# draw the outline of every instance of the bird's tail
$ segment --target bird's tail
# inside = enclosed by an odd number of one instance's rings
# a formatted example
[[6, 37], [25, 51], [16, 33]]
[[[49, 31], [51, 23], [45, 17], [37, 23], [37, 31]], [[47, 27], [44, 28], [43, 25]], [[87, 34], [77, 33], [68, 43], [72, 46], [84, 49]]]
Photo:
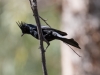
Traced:
[[57, 38], [65, 43], [78, 48], [81, 49], [79, 46], [79, 45], [74, 39], [70, 39], [58, 37], [60, 38]]

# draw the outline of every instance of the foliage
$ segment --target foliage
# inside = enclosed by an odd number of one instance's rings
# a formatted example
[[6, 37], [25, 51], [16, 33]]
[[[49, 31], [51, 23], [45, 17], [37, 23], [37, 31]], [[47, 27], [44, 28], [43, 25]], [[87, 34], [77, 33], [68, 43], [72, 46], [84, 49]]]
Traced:
[[[28, 0], [2, 0], [0, 3], [0, 37], [0, 75], [36, 75], [34, 74], [41, 75], [42, 73], [41, 67], [42, 69], [41, 63], [41, 59], [40, 52], [38, 48], [39, 46], [39, 42], [31, 36], [29, 35], [23, 35], [25, 36], [21, 37], [21, 32], [19, 28], [16, 23], [16, 21], [24, 21], [28, 23], [31, 23], [36, 24], [35, 21], [33, 23], [34, 17], [33, 19], [32, 13]], [[50, 46], [46, 53], [47, 64], [48, 72], [49, 74], [53, 75], [58, 74], [56, 75], [60, 75], [60, 51], [58, 41], [53, 41]], [[52, 27], [57, 28], [59, 27], [59, 16], [57, 14], [56, 10], [53, 5], [53, 7], [49, 7], [49, 10], [48, 8], [42, 11], [40, 11], [40, 15], [43, 17], [48, 19], [48, 22]], [[41, 20], [42, 24], [45, 24], [42, 22]]]

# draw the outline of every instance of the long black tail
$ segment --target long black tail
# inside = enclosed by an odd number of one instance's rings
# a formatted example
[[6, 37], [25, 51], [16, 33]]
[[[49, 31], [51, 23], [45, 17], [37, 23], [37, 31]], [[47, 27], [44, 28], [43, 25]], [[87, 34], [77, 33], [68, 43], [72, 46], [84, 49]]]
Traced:
[[79, 45], [74, 39], [70, 39], [64, 38], [59, 37], [58, 39], [64, 42], [65, 43], [66, 43], [73, 46], [78, 48], [81, 49], [79, 46]]

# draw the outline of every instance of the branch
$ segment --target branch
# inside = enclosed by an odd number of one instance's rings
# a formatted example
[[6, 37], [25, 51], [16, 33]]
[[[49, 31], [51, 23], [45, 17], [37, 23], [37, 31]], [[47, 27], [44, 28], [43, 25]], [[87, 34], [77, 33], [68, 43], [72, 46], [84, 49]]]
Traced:
[[41, 53], [42, 63], [43, 71], [44, 75], [48, 75], [46, 67], [46, 61], [45, 56], [45, 52], [43, 44], [43, 40], [44, 41], [48, 44], [50, 43], [43, 37], [42, 29], [41, 28], [41, 24], [39, 18], [37, 7], [37, 1], [35, 0], [29, 0], [30, 2], [31, 8], [36, 21], [37, 26], [38, 34], [40, 41], [40, 45]]
[[45, 19], [43, 19], [40, 15], [39, 17], [51, 28], [51, 26], [47, 23]]
[[[45, 21], [48, 21], [44, 19], [40, 16], [38, 17], [42, 20], [51, 28], [51, 26]], [[33, 16], [34, 16], [34, 15], [33, 14]]]

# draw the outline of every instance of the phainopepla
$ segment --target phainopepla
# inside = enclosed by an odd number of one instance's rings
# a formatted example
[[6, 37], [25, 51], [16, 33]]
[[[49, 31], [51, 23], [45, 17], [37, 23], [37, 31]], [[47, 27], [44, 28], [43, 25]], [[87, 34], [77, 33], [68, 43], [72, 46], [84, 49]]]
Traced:
[[[61, 31], [53, 28], [51, 28], [47, 26], [41, 26], [42, 31], [43, 35], [44, 38], [49, 42], [56, 39], [59, 40], [63, 41], [65, 43], [75, 47], [81, 49], [79, 46], [79, 44], [73, 39], [68, 39], [64, 37], [65, 35], [66, 37], [67, 33]], [[30, 34], [37, 39], [40, 39], [38, 37], [37, 26], [32, 24], [28, 24], [23, 22], [16, 22], [20, 28], [23, 34], [22, 33], [22, 37], [24, 34]]]

